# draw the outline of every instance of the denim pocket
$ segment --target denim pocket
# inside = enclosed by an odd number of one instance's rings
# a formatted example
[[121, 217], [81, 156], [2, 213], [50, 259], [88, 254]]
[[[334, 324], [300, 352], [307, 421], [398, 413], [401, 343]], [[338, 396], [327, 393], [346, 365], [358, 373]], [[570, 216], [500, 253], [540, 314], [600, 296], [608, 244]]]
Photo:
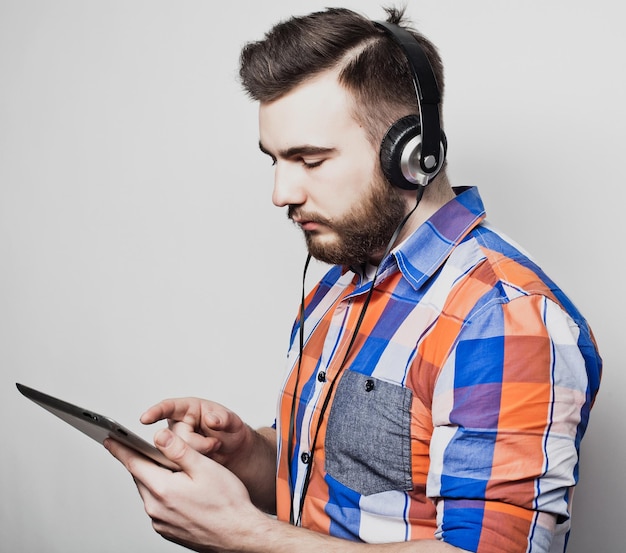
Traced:
[[362, 495], [368, 495], [393, 490], [408, 491], [412, 489], [411, 457], [411, 408], [412, 394], [409, 389], [359, 373], [346, 370], [339, 381], [330, 411], [325, 439], [325, 470], [331, 477]]

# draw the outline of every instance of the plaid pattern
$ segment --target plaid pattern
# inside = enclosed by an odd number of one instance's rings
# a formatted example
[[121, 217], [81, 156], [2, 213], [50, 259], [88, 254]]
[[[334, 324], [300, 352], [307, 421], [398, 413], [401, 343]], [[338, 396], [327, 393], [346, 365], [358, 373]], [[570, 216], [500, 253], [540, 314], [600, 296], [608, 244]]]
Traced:
[[[305, 313], [305, 345], [298, 379], [299, 324], [294, 325], [288, 359], [289, 370], [282, 390], [277, 425], [279, 439], [277, 493], [278, 519], [289, 520], [292, 507], [297, 514], [308, 463], [313, 463], [302, 515], [303, 527], [352, 540], [391, 542], [434, 537], [466, 550], [483, 553], [564, 552], [566, 544], [573, 487], [577, 483], [579, 446], [600, 381], [601, 362], [591, 330], [573, 304], [520, 248], [486, 224], [482, 202], [476, 188], [458, 189], [455, 197], [383, 261], [372, 298], [352, 350], [342, 364], [370, 283], [361, 284], [361, 276], [334, 266], [307, 297]], [[287, 452], [293, 396], [296, 386], [293, 451], [290, 483]], [[327, 409], [322, 405], [330, 393]]]

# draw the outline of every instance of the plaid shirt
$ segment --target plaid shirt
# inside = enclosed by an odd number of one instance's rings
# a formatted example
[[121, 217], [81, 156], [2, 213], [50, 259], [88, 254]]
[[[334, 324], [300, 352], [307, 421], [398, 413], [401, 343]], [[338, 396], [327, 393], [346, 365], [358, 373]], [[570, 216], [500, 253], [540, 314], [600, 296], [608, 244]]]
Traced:
[[[299, 323], [294, 325], [288, 359], [289, 371], [282, 390], [277, 423], [278, 441], [277, 515], [280, 520], [289, 520], [291, 512], [299, 513], [303, 486], [308, 486], [300, 516], [303, 527], [348, 539], [369, 542], [395, 542], [434, 537], [466, 550], [483, 553], [561, 552], [565, 550], [573, 488], [577, 481], [579, 446], [600, 381], [601, 361], [590, 328], [571, 302], [523, 251], [485, 222], [484, 208], [476, 188], [458, 189], [456, 198], [444, 206], [385, 259], [356, 339], [345, 361], [346, 351], [371, 283], [362, 284], [360, 275], [334, 266], [306, 298], [303, 357], [299, 365]], [[289, 443], [293, 450], [289, 472]]]

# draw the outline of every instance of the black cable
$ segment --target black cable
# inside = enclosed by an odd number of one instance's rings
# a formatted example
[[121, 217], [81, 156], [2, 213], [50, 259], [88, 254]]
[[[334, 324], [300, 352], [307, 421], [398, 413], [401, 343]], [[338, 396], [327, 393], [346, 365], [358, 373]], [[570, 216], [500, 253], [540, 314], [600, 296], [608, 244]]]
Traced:
[[[299, 332], [299, 354], [294, 391], [291, 404], [289, 430], [287, 455], [288, 459], [288, 469], [289, 483], [291, 498], [294, 496], [294, 488], [295, 484], [292, 480], [291, 473], [291, 467], [293, 452], [293, 445], [295, 418], [295, 412], [297, 388], [300, 377], [302, 361], [302, 355], [304, 347], [304, 323], [305, 301], [305, 281], [308, 268], [311, 258], [311, 254], [309, 253], [305, 262], [302, 280], [302, 288], [300, 309]], [[294, 524], [293, 515], [293, 508], [290, 504], [290, 523]]]
[[[331, 381], [320, 412], [310, 451], [310, 455], [302, 488], [297, 518], [293, 510], [293, 500], [295, 493], [295, 483], [292, 478], [293, 445], [295, 420], [295, 408], [304, 344], [304, 322], [305, 278], [311, 256], [309, 253], [305, 265], [303, 279], [302, 299], [300, 309], [299, 342], [299, 357], [291, 408], [289, 429], [288, 448], [288, 472], [291, 495], [290, 508], [290, 523], [300, 527], [304, 504], [310, 480], [313, 462], [313, 456], [322, 422], [336, 383], [343, 371], [346, 362], [354, 344], [372, 296], [375, 284], [379, 274], [380, 263], [377, 267], [350, 341], [342, 362], [335, 376]], [[416, 203], [409, 213], [404, 217], [397, 227], [392, 236], [381, 259], [381, 263], [388, 256], [398, 236], [408, 220], [418, 207], [425, 187], [420, 186], [417, 191]]]

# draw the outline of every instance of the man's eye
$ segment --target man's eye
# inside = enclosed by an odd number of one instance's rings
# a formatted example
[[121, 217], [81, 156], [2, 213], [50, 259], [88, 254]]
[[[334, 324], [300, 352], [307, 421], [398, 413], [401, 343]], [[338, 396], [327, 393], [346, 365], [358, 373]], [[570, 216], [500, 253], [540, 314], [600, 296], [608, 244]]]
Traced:
[[325, 160], [308, 161], [304, 159], [302, 159], [302, 163], [305, 167], [310, 169], [313, 168], [320, 166], [324, 161]]

